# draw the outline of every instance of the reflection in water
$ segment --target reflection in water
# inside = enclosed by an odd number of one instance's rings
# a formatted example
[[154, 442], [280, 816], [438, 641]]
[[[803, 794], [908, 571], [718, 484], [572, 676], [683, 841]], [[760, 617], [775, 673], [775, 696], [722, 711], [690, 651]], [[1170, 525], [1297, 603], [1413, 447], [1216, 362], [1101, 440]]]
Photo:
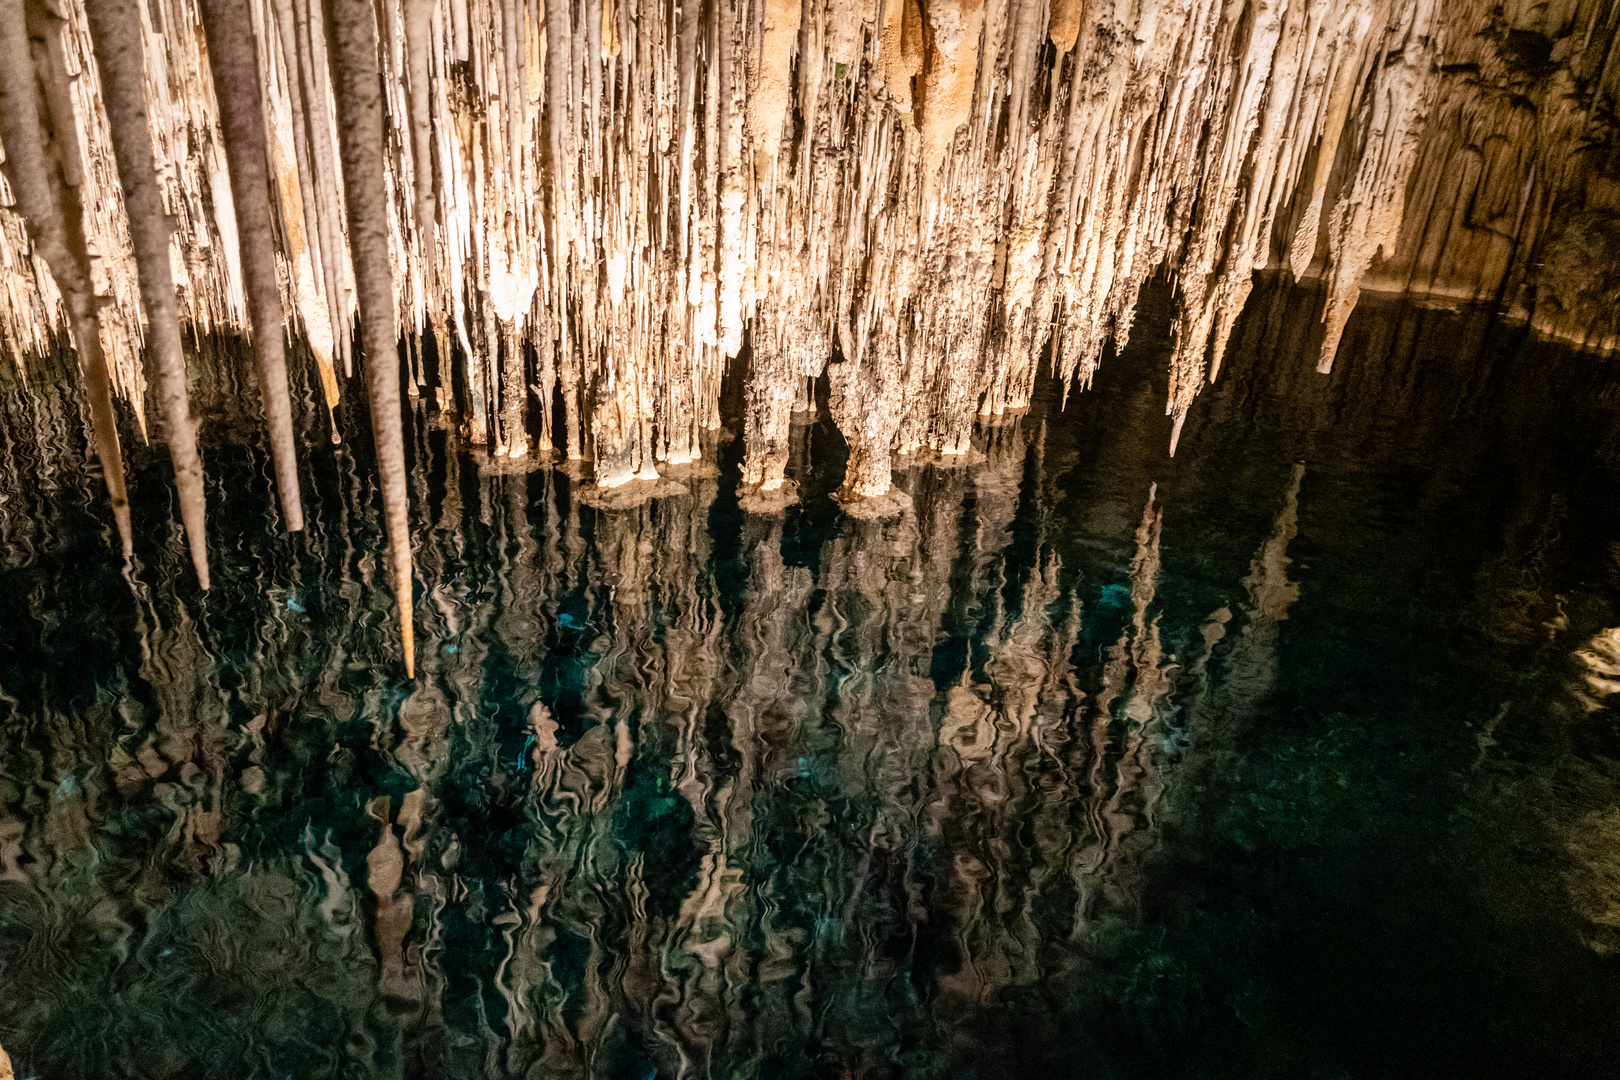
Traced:
[[[1452, 513], [1485, 475], [1466, 430], [1432, 428], [1454, 451], [1412, 472], [1400, 455], [1431, 453], [1429, 410], [1408, 399], [1400, 442], [1367, 434], [1380, 409], [1266, 389], [1265, 366], [1315, 355], [1265, 330], [1265, 304], [1210, 407], [1243, 419], [1192, 419], [1174, 467], [1163, 458], [1162, 392], [1122, 361], [1097, 387], [1097, 416], [1048, 410], [982, 433], [983, 461], [901, 472], [913, 509], [887, 522], [843, 519], [825, 496], [840, 480], [836, 437], [824, 423], [795, 432], [804, 505], [778, 518], [742, 515], [730, 471], [629, 511], [583, 508], [562, 472], [484, 473], [420, 413], [413, 439], [420, 658], [416, 682], [396, 678], [373, 473], [346, 443], [315, 467], [305, 537], [277, 535], [263, 452], [224, 440], [211, 464], [220, 574], [207, 597], [188, 590], [182, 541], [156, 467], [136, 478], [138, 548], [151, 562], [101, 574], [106, 534], [73, 410], [49, 392], [8, 390], [0, 424], [0, 595], [0, 1037], [23, 1076], [343, 1075], [660, 1077], [1162, 1075], [1214, 1060], [1353, 1066], [1365, 1045], [1339, 1045], [1287, 1012], [1299, 977], [1347, 993], [1319, 936], [1316, 975], [1279, 976], [1263, 953], [1335, 908], [1297, 883], [1405, 863], [1394, 837], [1432, 830], [1424, 866], [1468, 850], [1438, 824], [1526, 793], [1573, 754], [1500, 768], [1547, 708], [1605, 718], [1615, 655], [1597, 629], [1615, 588], [1569, 582], [1574, 514], [1552, 540], [1522, 525], [1569, 485], [1554, 476], [1468, 523]], [[1537, 902], [1590, 927], [1619, 926], [1609, 882], [1620, 839], [1612, 811], [1543, 802], [1547, 833], [1566, 854], [1568, 890]], [[1520, 623], [1556, 594], [1567, 622], [1520, 637]], [[1579, 751], [1589, 802], [1603, 789], [1604, 746]], [[1550, 657], [1583, 640], [1584, 683]], [[1613, 1001], [1613, 976], [1588, 973], [1582, 993]], [[1429, 902], [1390, 876], [1400, 903]], [[1468, 664], [1499, 672], [1467, 688]], [[1420, 733], [1413, 708], [1445, 715]], [[1389, 717], [1412, 724], [1397, 752]], [[1472, 605], [1454, 652], [1455, 608]]]
[[1620, 691], [1620, 627], [1609, 627], [1592, 636], [1585, 647], [1576, 652], [1576, 657], [1585, 668], [1582, 677], [1585, 685], [1580, 692], [1586, 710], [1590, 712], [1604, 708], [1608, 699]]

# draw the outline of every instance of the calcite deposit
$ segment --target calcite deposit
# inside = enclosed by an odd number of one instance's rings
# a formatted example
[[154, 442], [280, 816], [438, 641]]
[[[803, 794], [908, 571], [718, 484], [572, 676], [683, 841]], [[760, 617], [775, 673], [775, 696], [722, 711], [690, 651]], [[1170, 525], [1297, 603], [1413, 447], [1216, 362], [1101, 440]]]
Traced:
[[1610, 350], [1620, 343], [1620, 156], [1612, 119], [1620, 81], [1620, 0], [689, 0], [0, 0], [0, 341], [17, 357], [71, 344], [83, 378], [85, 411], [126, 551], [130, 544], [119, 418], [166, 441], [200, 582], [208, 584], [201, 461], [186, 400], [182, 330], [250, 333], [285, 526], [302, 525], [286, 363], [313, 363], [328, 407], [361, 378], [370, 404], [407, 665], [412, 574], [402, 400], [425, 397], [493, 457], [590, 460], [598, 489], [656, 482], [713, 448], [727, 373], [742, 383], [743, 506], [769, 512], [794, 499], [786, 471], [792, 415], [815, 403], [819, 379], [850, 451], [842, 502], [873, 517], [904, 509], [890, 482], [891, 454], [966, 455], [977, 423], [1026, 408], [1039, 371], [1083, 390], [1108, 348], [1127, 341], [1140, 287], [1157, 274], [1175, 280], [1179, 305], [1167, 400], [1175, 433], [1219, 364], [1258, 270], [1326, 279], [1320, 370], [1327, 372], [1363, 287], [1487, 301], [1553, 335]]

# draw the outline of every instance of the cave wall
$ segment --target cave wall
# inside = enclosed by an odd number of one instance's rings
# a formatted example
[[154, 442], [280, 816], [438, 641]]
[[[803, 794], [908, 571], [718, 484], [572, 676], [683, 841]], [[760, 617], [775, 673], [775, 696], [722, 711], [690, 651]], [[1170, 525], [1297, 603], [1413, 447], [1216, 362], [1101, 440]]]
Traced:
[[1418, 145], [1399, 239], [1365, 277], [1363, 288], [1499, 304], [1500, 311], [1559, 339], [1609, 352], [1620, 340], [1620, 150], [1614, 107], [1620, 87], [1620, 59], [1615, 56], [1620, 9], [1611, 3], [1516, 3], [1465, 5], [1447, 31], [1433, 110]]
[[[96, 445], [116, 512], [123, 504], [120, 417], [169, 445], [199, 578], [206, 582], [202, 494], [180, 350], [181, 328], [250, 332], [288, 527], [300, 520], [282, 331], [306, 345], [329, 407], [363, 375], [389, 517], [395, 590], [408, 602], [411, 576], [401, 401], [426, 397], [494, 458], [590, 460], [602, 491], [704, 467], [727, 371], [743, 378], [744, 506], [766, 512], [790, 503], [789, 428], [821, 375], [851, 454], [842, 496], [852, 512], [892, 513], [903, 501], [889, 481], [892, 456], [965, 455], [976, 424], [1026, 408], [1044, 356], [1068, 391], [1087, 386], [1106, 348], [1127, 341], [1142, 283], [1168, 273], [1179, 300], [1167, 399], [1176, 437], [1197, 394], [1215, 376], [1259, 268], [1324, 278], [1324, 372], [1363, 287], [1488, 300], [1562, 338], [1612, 349], [1620, 247], [1613, 105], [1619, 82], [1620, 1], [1488, 4], [1474, 0], [536, 0], [0, 0], [0, 206], [0, 336], [18, 357], [71, 340], [77, 348]], [[404, 339], [403, 363], [364, 360], [356, 344]]]

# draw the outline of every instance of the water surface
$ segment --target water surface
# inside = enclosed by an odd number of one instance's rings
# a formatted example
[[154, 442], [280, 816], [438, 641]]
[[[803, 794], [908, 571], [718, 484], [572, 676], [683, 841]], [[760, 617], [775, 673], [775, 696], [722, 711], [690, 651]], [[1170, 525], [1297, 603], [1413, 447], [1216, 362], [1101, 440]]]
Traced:
[[915, 511], [889, 523], [851, 521], [830, 501], [845, 451], [824, 414], [795, 429], [803, 505], [774, 520], [737, 509], [738, 446], [721, 447], [722, 474], [635, 510], [593, 511], [561, 471], [490, 475], [420, 408], [411, 418], [419, 679], [404, 680], [384, 570], [379, 501], [356, 387], [340, 413], [341, 447], [305, 395], [306, 534], [281, 533], [266, 452], [231, 400], [234, 375], [196, 391], [206, 415], [213, 590], [195, 589], [160, 451], [131, 450], [139, 563], [122, 569], [72, 400], [41, 381], [0, 393], [0, 1036], [19, 1077], [358, 1077], [847, 1078], [1620, 1076], [1620, 727], [1620, 442], [1612, 367], [1470, 314], [1364, 301], [1331, 378], [1314, 374], [1312, 296], [1273, 288], [1257, 294], [1216, 385], [1196, 404], [1174, 460], [1163, 410], [1166, 297], [1149, 295], [1133, 344], [1064, 408], [1048, 384], [1030, 414], [980, 431], [969, 462], [901, 468]]

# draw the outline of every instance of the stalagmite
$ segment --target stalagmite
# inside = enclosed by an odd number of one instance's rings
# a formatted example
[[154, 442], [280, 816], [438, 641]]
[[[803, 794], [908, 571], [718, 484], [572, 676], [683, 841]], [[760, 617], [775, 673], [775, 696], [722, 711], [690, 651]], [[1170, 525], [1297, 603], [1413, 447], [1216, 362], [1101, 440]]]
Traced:
[[[199, 0], [229, 169], [260, 387], [280, 501], [289, 531], [301, 531], [303, 521], [283, 339], [283, 310], [279, 291], [269, 197], [270, 187], [268, 146], [257, 62], [254, 51], [252, 14], [248, 0]], [[116, 4], [121, 0], [87, 0], [91, 5]]]
[[383, 118], [378, 74], [376, 25], [370, 0], [332, 0], [329, 6], [334, 95], [337, 104], [349, 242], [353, 256], [365, 353], [364, 364], [392, 562], [402, 648], [408, 677], [414, 677], [413, 580], [408, 513], [408, 496], [398, 368], [394, 286], [385, 209], [376, 197], [384, 187]]
[[86, 6], [137, 265], [150, 349], [158, 376], [163, 436], [169, 447], [183, 522], [194, 568], [201, 588], [209, 589], [210, 581], [206, 545], [203, 469], [196, 442], [196, 427], [191, 417], [170, 255], [171, 231], [158, 188], [145, 105], [143, 31], [140, 9], [121, 0], [91, 0]]

